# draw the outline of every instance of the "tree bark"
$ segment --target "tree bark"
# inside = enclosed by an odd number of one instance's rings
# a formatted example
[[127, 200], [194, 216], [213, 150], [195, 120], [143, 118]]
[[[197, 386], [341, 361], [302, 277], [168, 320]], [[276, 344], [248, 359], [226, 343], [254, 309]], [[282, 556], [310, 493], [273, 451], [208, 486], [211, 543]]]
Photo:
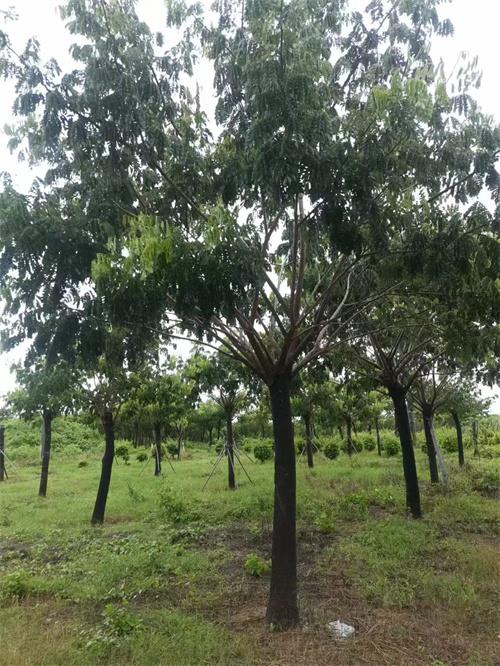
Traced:
[[460, 467], [463, 467], [465, 462], [464, 457], [463, 437], [462, 426], [460, 418], [458, 412], [455, 410], [451, 410], [451, 414], [454, 421], [457, 436], [458, 458]]
[[102, 460], [101, 475], [95, 504], [91, 522], [93, 524], [102, 524], [104, 520], [105, 509], [109, 490], [112, 469], [114, 457], [114, 425], [113, 414], [109, 411], [103, 412], [102, 421], [105, 439], [105, 450]]
[[227, 442], [226, 448], [228, 463], [228, 486], [230, 490], [235, 490], [236, 488], [234, 464], [234, 440], [232, 418], [232, 412], [227, 411], [226, 414]]
[[393, 402], [397, 429], [401, 444], [406, 491], [406, 501], [407, 507], [413, 517], [418, 518], [422, 517], [418, 480], [413, 446], [404, 389], [401, 385], [396, 384], [392, 384], [387, 386], [390, 395]]
[[353, 443], [352, 438], [352, 420], [350, 415], [346, 417], [347, 437], [347, 450], [349, 457], [351, 457], [354, 451]]
[[312, 430], [311, 415], [307, 414], [304, 418], [305, 427], [306, 435], [306, 445], [307, 461], [309, 469], [314, 467], [312, 434]]
[[439, 483], [439, 478], [438, 469], [436, 459], [436, 454], [432, 432], [432, 412], [431, 407], [425, 406], [422, 411], [426, 444], [426, 450], [428, 458], [431, 483]]
[[271, 403], [274, 439], [275, 444], [274, 505], [272, 547], [272, 564], [270, 592], [266, 618], [268, 622], [279, 629], [286, 629], [297, 625], [299, 620], [297, 600], [296, 524], [296, 463], [292, 414], [290, 400], [290, 388], [291, 378], [289, 374], [278, 375], [270, 386]]
[[375, 419], [376, 441], [377, 443], [377, 451], [379, 456], [383, 455], [382, 454], [381, 444], [379, 428], [379, 421], [377, 416]]
[[337, 427], [337, 429], [339, 433], [340, 438], [343, 440], [344, 437], [342, 428], [340, 424]]
[[414, 413], [412, 407], [407, 404], [408, 416], [409, 420], [411, 436], [412, 440], [412, 445], [415, 446], [416, 442], [416, 425]]
[[154, 476], [161, 476], [162, 469], [161, 468], [161, 461], [162, 457], [161, 452], [161, 423], [154, 423], [155, 459], [155, 465]]
[[435, 452], [437, 465], [442, 483], [446, 486], [448, 485], [448, 475], [445, 464], [443, 455], [437, 439], [434, 427], [433, 419], [431, 419], [430, 424], [430, 429], [433, 446]]
[[51, 451], [52, 421], [52, 414], [50, 410], [43, 410], [42, 437], [42, 452], [41, 469], [39, 489], [39, 496], [45, 497], [47, 492], [48, 477]]
[[6, 476], [5, 471], [5, 458], [4, 454], [5, 444], [5, 427], [0, 425], [0, 482], [4, 481]]

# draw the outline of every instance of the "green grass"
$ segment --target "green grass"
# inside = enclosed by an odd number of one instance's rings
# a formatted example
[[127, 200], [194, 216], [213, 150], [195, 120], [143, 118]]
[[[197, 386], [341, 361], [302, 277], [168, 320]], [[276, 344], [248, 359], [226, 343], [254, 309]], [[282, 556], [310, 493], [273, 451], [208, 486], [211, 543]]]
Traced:
[[[301, 461], [298, 466], [299, 590], [302, 616], [308, 630], [294, 632], [293, 641], [283, 642], [281, 637], [266, 630], [263, 619], [269, 576], [265, 566], [257, 577], [245, 562], [269, 562], [272, 515], [272, 462], [247, 465], [253, 484], [239, 471], [237, 492], [226, 490], [226, 469], [222, 465], [204, 492], [202, 488], [216, 456], [197, 448], [188, 450], [182, 462], [174, 462], [175, 473], [165, 463], [163, 479], [153, 478], [153, 462], [139, 463], [132, 454], [130, 464], [115, 464], [104, 527], [89, 526], [101, 464], [97, 454], [86, 453], [87, 466], [78, 467], [83, 454], [70, 458], [56, 452], [51, 468], [48, 497], [37, 498], [38, 465], [24, 463], [9, 467], [10, 478], [0, 489], [0, 665], [110, 664], [168, 664], [196, 666], [203, 664], [364, 663], [362, 654], [370, 654], [370, 641], [378, 642], [379, 663], [445, 663], [492, 664], [497, 582], [496, 543], [499, 511], [492, 493], [476, 491], [478, 473], [491, 477], [496, 461], [471, 462], [466, 470], [455, 468], [451, 454], [451, 483], [448, 490], [430, 488], [424, 455], [417, 451], [425, 513], [424, 521], [416, 522], [406, 519], [400, 457], [379, 459], [374, 451], [326, 462], [319, 455], [313, 472]], [[414, 662], [397, 661], [397, 655], [416, 639], [414, 626], [424, 627], [429, 622], [456, 637], [456, 649], [428, 635]], [[325, 622], [339, 617], [356, 624], [360, 635], [340, 650], [325, 633]], [[380, 628], [369, 632], [370, 622]]]

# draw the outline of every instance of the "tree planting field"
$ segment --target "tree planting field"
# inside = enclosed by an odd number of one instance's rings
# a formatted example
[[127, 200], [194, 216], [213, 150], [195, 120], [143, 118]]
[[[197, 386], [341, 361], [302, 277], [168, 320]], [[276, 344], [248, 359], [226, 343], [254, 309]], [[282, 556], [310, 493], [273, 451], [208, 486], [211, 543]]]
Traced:
[[[297, 515], [300, 627], [277, 633], [263, 623], [269, 586], [273, 496], [273, 462], [245, 463], [254, 485], [237, 469], [238, 490], [227, 490], [227, 465], [224, 460], [205, 490], [201, 490], [217, 456], [204, 446], [188, 445], [181, 461], [172, 461], [175, 473], [164, 460], [162, 478], [153, 477], [154, 460], [137, 461], [138, 450], [130, 449], [130, 463], [119, 460], [114, 470], [105, 523], [101, 528], [88, 525], [100, 472], [99, 453], [54, 453], [48, 497], [38, 498], [38, 460], [18, 457], [0, 491], [0, 665], [163, 664], [198, 666], [205, 664], [371, 664], [405, 664], [491, 666], [500, 662], [497, 646], [498, 538], [498, 459], [473, 459], [469, 448], [465, 468], [459, 468], [454, 454], [444, 454], [451, 474], [448, 488], [427, 482], [427, 458], [418, 445], [415, 449], [421, 480], [424, 519], [415, 522], [407, 518], [400, 455], [379, 457], [375, 451], [364, 451], [350, 458], [342, 452], [334, 461], [317, 454], [315, 469], [309, 470], [303, 455], [297, 466]], [[326, 625], [337, 618], [356, 627], [355, 637], [342, 641], [334, 640]]]

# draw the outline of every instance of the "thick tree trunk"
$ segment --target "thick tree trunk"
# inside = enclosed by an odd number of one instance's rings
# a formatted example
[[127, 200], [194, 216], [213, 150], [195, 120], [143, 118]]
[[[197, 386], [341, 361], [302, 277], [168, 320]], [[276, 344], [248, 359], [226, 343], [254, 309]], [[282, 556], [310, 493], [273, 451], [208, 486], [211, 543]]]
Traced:
[[232, 418], [232, 412], [226, 412], [227, 443], [226, 450], [227, 448], [228, 472], [228, 486], [231, 491], [236, 489], [235, 475], [234, 462], [234, 440]]
[[267, 611], [267, 622], [280, 629], [287, 629], [298, 624], [299, 618], [297, 600], [296, 524], [296, 463], [292, 414], [290, 400], [290, 388], [291, 378], [289, 374], [277, 376], [270, 388], [273, 428], [275, 447], [275, 479], [272, 549], [272, 564], [270, 593]]
[[6, 476], [5, 471], [5, 458], [4, 454], [5, 444], [5, 430], [4, 426], [0, 426], [0, 482], [4, 481]]
[[48, 478], [51, 451], [52, 419], [52, 413], [48, 410], [44, 410], [43, 414], [42, 433], [42, 452], [41, 471], [39, 489], [39, 496], [46, 497]]
[[313, 450], [313, 440], [311, 417], [308, 413], [304, 418], [305, 427], [306, 435], [306, 445], [307, 461], [309, 469], [314, 467]]
[[350, 458], [354, 452], [354, 448], [352, 438], [352, 420], [350, 416], [350, 415], [346, 418], [347, 440], [347, 451]]
[[424, 407], [422, 412], [426, 444], [426, 450], [428, 458], [431, 483], [439, 483], [439, 477], [436, 459], [436, 453], [434, 443], [434, 439], [432, 435], [432, 410], [428, 407]]
[[406, 501], [407, 507], [414, 518], [419, 518], [422, 516], [418, 481], [414, 451], [412, 443], [411, 434], [404, 389], [399, 384], [387, 386], [390, 395], [393, 402], [397, 429], [401, 444], [403, 463], [406, 491]]
[[379, 422], [378, 418], [379, 417], [375, 418], [375, 425], [376, 435], [377, 449], [378, 455], [381, 456], [382, 454], [381, 444], [379, 428]]
[[107, 410], [102, 417], [102, 421], [105, 439], [105, 449], [102, 461], [101, 474], [97, 496], [91, 521], [92, 524], [102, 524], [104, 520], [105, 509], [109, 490], [112, 469], [114, 457], [114, 425], [113, 414]]
[[154, 476], [161, 476], [162, 469], [161, 468], [161, 461], [162, 457], [161, 452], [161, 424], [155, 422], [154, 426], [155, 454], [155, 465]]
[[464, 466], [464, 456], [463, 437], [462, 426], [460, 418], [458, 412], [455, 410], [451, 410], [451, 414], [454, 421], [457, 436], [458, 458], [459, 462], [459, 466]]

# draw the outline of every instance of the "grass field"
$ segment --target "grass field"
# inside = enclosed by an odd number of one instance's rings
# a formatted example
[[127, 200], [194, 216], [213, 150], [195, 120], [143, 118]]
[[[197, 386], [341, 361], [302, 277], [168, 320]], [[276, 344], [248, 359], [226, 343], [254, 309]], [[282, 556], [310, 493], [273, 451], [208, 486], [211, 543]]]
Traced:
[[[288, 633], [271, 632], [263, 622], [268, 588], [272, 502], [272, 462], [248, 465], [254, 486], [239, 473], [240, 488], [234, 493], [225, 489], [226, 468], [221, 468], [203, 493], [201, 489], [215, 457], [200, 449], [188, 449], [182, 462], [174, 462], [175, 474], [165, 463], [163, 479], [153, 478], [152, 461], [115, 464], [105, 526], [94, 529], [89, 525], [100, 469], [98, 457], [88, 457], [86, 466], [79, 468], [77, 459], [53, 458], [47, 499], [37, 498], [38, 467], [25, 465], [10, 466], [10, 479], [0, 487], [0, 665], [46, 666], [91, 664], [200, 666], [204, 664], [354, 665], [371, 664], [454, 666], [491, 666], [500, 663], [498, 644], [498, 505], [486, 481], [495, 475], [496, 460], [472, 462], [459, 472], [450, 455], [451, 483], [448, 490], [430, 487], [424, 455], [417, 450], [425, 518], [418, 523], [406, 519], [400, 458], [378, 458], [375, 452], [363, 452], [350, 461], [344, 454], [334, 461], [319, 460], [311, 473], [302, 460], [298, 467], [299, 588], [302, 628]], [[356, 627], [356, 637], [339, 643], [329, 635], [325, 624], [338, 618]]]

